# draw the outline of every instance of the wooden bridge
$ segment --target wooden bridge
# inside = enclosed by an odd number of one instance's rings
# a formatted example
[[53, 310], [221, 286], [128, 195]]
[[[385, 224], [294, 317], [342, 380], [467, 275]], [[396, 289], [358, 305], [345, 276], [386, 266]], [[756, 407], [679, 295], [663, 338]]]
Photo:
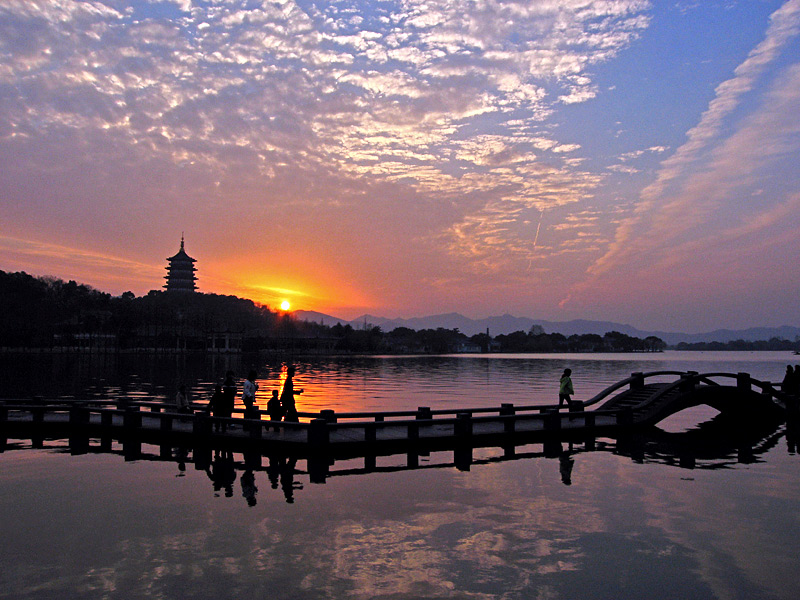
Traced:
[[[76, 439], [100, 438], [102, 443], [112, 439], [135, 439], [148, 442], [196, 447], [203, 445], [273, 449], [290, 452], [297, 456], [318, 455], [342, 457], [395, 452], [409, 448], [447, 448], [493, 446], [512, 446], [533, 439], [583, 439], [606, 435], [611, 437], [655, 424], [673, 414], [693, 406], [708, 405], [722, 413], [745, 419], [780, 419], [797, 410], [797, 399], [775, 389], [774, 384], [757, 380], [746, 373], [708, 373], [669, 371], [635, 373], [584, 402], [574, 402], [569, 411], [559, 411], [557, 405], [516, 405], [505, 402], [498, 407], [444, 410], [421, 407], [414, 411], [360, 412], [338, 413], [332, 410], [298, 413], [304, 422], [294, 423], [266, 421], [261, 411], [256, 419], [239, 417], [244, 409], [235, 409], [236, 418], [222, 419], [210, 416], [201, 408], [193, 414], [180, 414], [170, 405], [158, 402], [118, 401], [88, 401], [0, 400], [0, 452], [10, 438], [31, 438], [34, 447], [47, 437], [67, 435]], [[215, 430], [225, 424], [226, 432]]]

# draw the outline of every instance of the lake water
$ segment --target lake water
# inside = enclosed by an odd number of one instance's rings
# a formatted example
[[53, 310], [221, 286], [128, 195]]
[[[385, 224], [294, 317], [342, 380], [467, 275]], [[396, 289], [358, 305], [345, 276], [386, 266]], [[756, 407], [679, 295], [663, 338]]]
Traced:
[[[141, 446], [133, 456], [120, 442], [102, 451], [94, 440], [88, 454], [72, 455], [67, 440], [46, 440], [44, 448], [32, 448], [29, 440], [10, 439], [0, 459], [0, 598], [119, 599], [144, 598], [361, 598], [576, 599], [648, 598], [795, 599], [800, 581], [800, 465], [793, 428], [730, 430], [709, 421], [715, 412], [697, 408], [673, 417], [658, 430], [634, 440], [597, 439], [595, 446], [563, 443], [557, 451], [535, 443], [517, 448], [513, 458], [494, 448], [474, 449], [470, 470], [455, 469], [452, 451], [411, 458], [406, 456], [378, 457], [376, 472], [365, 473], [363, 459], [335, 463], [325, 484], [311, 483], [306, 463], [287, 456], [197, 455], [190, 449]], [[559, 375], [567, 365], [573, 369], [577, 399], [585, 399], [636, 371], [677, 370], [748, 372], [758, 379], [780, 381], [786, 364], [797, 362], [789, 353], [665, 353], [650, 355], [544, 355], [334, 358], [296, 361], [299, 410], [372, 410], [496, 406], [501, 402], [541, 404], [555, 402]], [[240, 374], [257, 367], [261, 402], [281, 383], [283, 363], [235, 356], [212, 359], [119, 357], [3, 356], [1, 396], [161, 398], [170, 401], [179, 382], [188, 385], [195, 400], [203, 400], [228, 367]]]

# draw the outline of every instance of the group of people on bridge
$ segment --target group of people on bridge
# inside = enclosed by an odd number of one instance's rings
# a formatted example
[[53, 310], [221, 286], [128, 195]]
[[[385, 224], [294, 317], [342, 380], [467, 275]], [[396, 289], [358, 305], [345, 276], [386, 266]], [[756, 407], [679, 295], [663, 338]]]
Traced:
[[[290, 365], [287, 369], [286, 376], [280, 394], [277, 390], [273, 390], [266, 407], [267, 412], [271, 421], [298, 422], [298, 416], [295, 404], [295, 396], [303, 393], [303, 389], [295, 389], [293, 379], [295, 372], [295, 367]], [[215, 431], [225, 433], [228, 425], [224, 420], [231, 418], [238, 390], [237, 384], [234, 378], [234, 372], [229, 370], [226, 374], [224, 382], [215, 386], [215, 390], [205, 410], [213, 416], [222, 419], [214, 423]], [[259, 387], [256, 381], [257, 374], [256, 370], [251, 370], [242, 386], [241, 401], [244, 407], [244, 419], [259, 419], [259, 413], [256, 403], [256, 393]], [[185, 386], [181, 385], [176, 396], [176, 405], [179, 412], [186, 413], [192, 413]]]

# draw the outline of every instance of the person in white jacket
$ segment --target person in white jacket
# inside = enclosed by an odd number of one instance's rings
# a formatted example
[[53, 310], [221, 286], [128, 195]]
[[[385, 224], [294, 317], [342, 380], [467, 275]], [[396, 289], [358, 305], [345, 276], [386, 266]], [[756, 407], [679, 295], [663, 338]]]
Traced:
[[256, 371], [252, 370], [248, 374], [248, 376], [243, 385], [242, 399], [245, 409], [245, 418], [255, 418], [254, 412], [256, 397], [256, 392], [258, 388], [258, 385], [255, 380], [257, 375]]

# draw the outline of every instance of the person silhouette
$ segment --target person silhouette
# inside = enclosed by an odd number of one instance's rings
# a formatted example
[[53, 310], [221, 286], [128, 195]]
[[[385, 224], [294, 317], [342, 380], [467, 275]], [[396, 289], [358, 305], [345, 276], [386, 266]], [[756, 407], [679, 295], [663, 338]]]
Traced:
[[[278, 394], [278, 390], [272, 390], [272, 394], [270, 399], [267, 404], [267, 410], [270, 420], [274, 422], [280, 422], [284, 414]], [[278, 432], [280, 428], [276, 426], [277, 427], [273, 427], [273, 431]]]
[[294, 502], [294, 491], [303, 489], [303, 485], [299, 482], [294, 482], [295, 469], [297, 461], [295, 457], [289, 456], [286, 461], [281, 463], [280, 483], [286, 502], [290, 504]]
[[225, 497], [233, 497], [233, 483], [235, 482], [236, 476], [232, 452], [228, 451], [215, 451], [214, 459], [210, 469], [206, 470], [207, 475], [212, 482], [215, 493], [219, 493], [223, 488]]
[[[222, 388], [223, 399], [220, 405], [220, 418], [229, 419], [231, 418], [235, 402], [235, 398], [237, 393], [237, 386], [234, 377], [234, 372], [230, 370], [226, 372], [226, 377], [223, 383]], [[225, 432], [227, 428], [227, 422], [223, 421], [221, 425], [221, 431]]]
[[248, 374], [247, 378], [243, 385], [242, 399], [245, 409], [244, 417], [248, 419], [256, 418], [256, 408], [255, 410], [256, 393], [258, 386], [255, 380], [257, 375], [256, 370], [251, 370]]
[[280, 402], [284, 417], [284, 422], [298, 422], [298, 418], [296, 409], [294, 396], [304, 393], [302, 389], [294, 390], [293, 377], [296, 371], [294, 366], [287, 367], [287, 376], [284, 382], [280, 398]]
[[559, 467], [562, 483], [565, 485], [571, 485], [571, 476], [574, 463], [574, 459], [566, 452], [559, 455]]
[[793, 369], [791, 365], [787, 365], [785, 373], [781, 385], [781, 390], [785, 393], [792, 393], [795, 375]]
[[187, 391], [186, 386], [182, 384], [179, 387], [175, 400], [177, 411], [181, 413], [191, 414], [193, 412], [191, 408], [189, 403]]
[[255, 475], [252, 469], [247, 469], [242, 475], [240, 479], [242, 490], [242, 495], [246, 500], [249, 507], [253, 507], [256, 506], [257, 502], [256, 496], [258, 489], [255, 484]]
[[571, 396], [574, 392], [571, 376], [572, 372], [570, 368], [566, 368], [564, 371], [560, 380], [559, 391], [559, 402], [558, 409], [560, 409], [563, 403], [565, 403], [569, 411], [571, 404]]
[[[214, 431], [219, 433], [221, 426], [221, 422], [215, 419], [221, 417], [224, 410], [224, 406], [225, 398], [223, 394], [221, 385], [216, 384], [214, 393], [209, 401], [207, 408], [208, 412], [215, 418], [214, 425]], [[225, 424], [222, 422], [222, 431], [225, 432]]]

